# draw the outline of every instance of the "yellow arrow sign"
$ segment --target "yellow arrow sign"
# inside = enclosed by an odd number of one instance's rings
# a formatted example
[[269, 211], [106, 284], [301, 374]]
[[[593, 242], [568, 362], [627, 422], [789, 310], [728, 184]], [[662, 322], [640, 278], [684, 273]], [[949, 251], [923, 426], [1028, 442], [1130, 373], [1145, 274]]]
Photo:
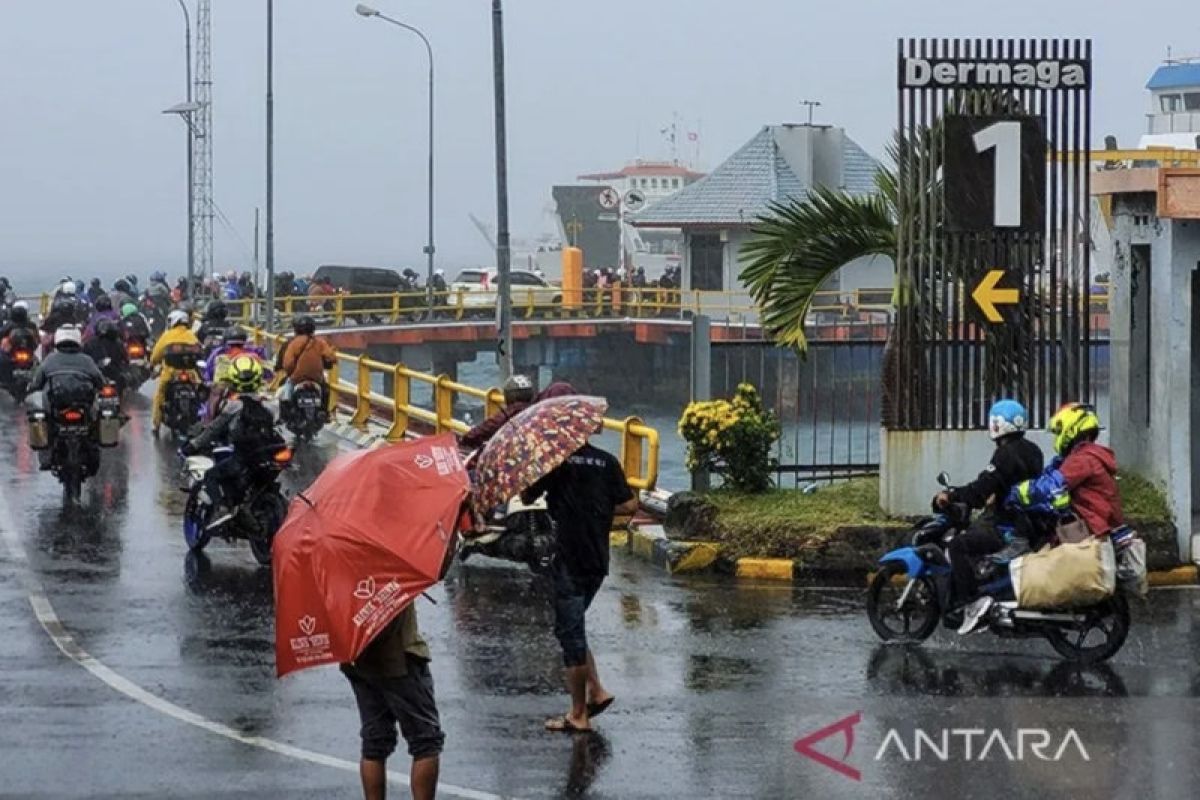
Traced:
[[974, 290], [971, 296], [988, 321], [994, 323], [1003, 322], [1003, 315], [996, 309], [996, 305], [1011, 305], [1019, 302], [1019, 290], [1012, 288], [998, 288], [998, 284], [1005, 274], [1004, 270], [994, 269], [987, 272], [983, 279]]

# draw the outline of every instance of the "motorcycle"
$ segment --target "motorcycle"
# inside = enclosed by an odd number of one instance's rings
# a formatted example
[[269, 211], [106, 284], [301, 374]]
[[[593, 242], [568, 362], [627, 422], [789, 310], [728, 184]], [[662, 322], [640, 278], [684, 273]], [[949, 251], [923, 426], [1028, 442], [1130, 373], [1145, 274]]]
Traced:
[[4, 388], [9, 392], [15, 403], [19, 404], [23, 403], [28, 393], [28, 386], [32, 373], [37, 367], [37, 360], [34, 347], [14, 347], [10, 353], [10, 357], [12, 370], [10, 379]]
[[288, 406], [285, 422], [288, 429], [301, 441], [311, 441], [318, 434], [325, 424], [327, 417], [323, 402], [323, 389], [317, 382], [305, 381], [294, 387], [291, 402]]
[[197, 374], [192, 371], [176, 371], [166, 386], [163, 402], [163, 422], [176, 439], [186, 439], [199, 419], [200, 410], [204, 402], [206, 391]]
[[287, 501], [279, 484], [279, 475], [292, 464], [293, 451], [285, 445], [272, 445], [262, 449], [251, 459], [243, 479], [238, 482], [243, 495], [235, 508], [225, 510], [218, 516], [218, 506], [212, 502], [205, 488], [205, 477], [216, 465], [235, 455], [232, 445], [214, 448], [211, 456], [195, 455], [186, 458], [184, 468], [186, 479], [184, 490], [189, 493], [184, 512], [184, 535], [189, 551], [202, 552], [214, 535], [230, 541], [246, 539], [257, 562], [264, 567], [270, 564], [272, 542], [287, 513]]
[[[890, 551], [880, 559], [881, 568], [875, 575], [868, 590], [867, 611], [872, 629], [884, 640], [917, 644], [932, 636], [940, 620], [948, 628], [958, 628], [962, 621], [962, 610], [954, 608], [948, 548], [951, 540], [969, 527], [971, 509], [961, 504], [953, 504], [945, 510], [917, 523], [908, 537], [910, 545]], [[1001, 638], [1044, 638], [1063, 659], [1082, 664], [1095, 664], [1109, 659], [1119, 651], [1128, 636], [1131, 622], [1127, 599], [1120, 591], [1093, 606], [1056, 610], [1035, 610], [1018, 608], [1008, 570], [1009, 558], [1003, 551], [975, 562], [976, 578], [982, 595], [991, 596], [997, 601], [981, 625]], [[949, 477], [943, 472], [937, 482], [949, 489]], [[1047, 523], [1029, 516], [1027, 523], [1040, 527]]]
[[139, 338], [131, 337], [126, 340], [125, 344], [127, 363], [123, 377], [124, 388], [136, 393], [140, 388], [150, 377], [151, 372], [148, 359], [147, 343]]
[[49, 449], [50, 470], [63, 486], [64, 500], [68, 505], [79, 505], [83, 482], [98, 472], [101, 448], [116, 447], [122, 420], [119, 395], [114, 384], [105, 384], [93, 402], [68, 401], [59, 406], [51, 404], [49, 412], [41, 409], [29, 411], [30, 443], [36, 450]]

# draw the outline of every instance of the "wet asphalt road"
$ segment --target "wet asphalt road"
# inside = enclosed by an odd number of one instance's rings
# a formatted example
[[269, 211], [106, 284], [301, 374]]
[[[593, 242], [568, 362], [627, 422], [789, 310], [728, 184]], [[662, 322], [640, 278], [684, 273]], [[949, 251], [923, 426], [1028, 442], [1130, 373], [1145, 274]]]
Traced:
[[[419, 612], [434, 655], [433, 669], [448, 742], [442, 769], [445, 797], [1010, 797], [1195, 797], [1200, 764], [1197, 591], [1158, 591], [1135, 614], [1134, 635], [1110, 666], [1081, 670], [1065, 667], [1044, 644], [1001, 642], [985, 636], [962, 642], [943, 631], [919, 650], [881, 647], [865, 621], [860, 590], [804, 590], [708, 577], [674, 579], [618, 554], [588, 618], [603, 677], [619, 699], [591, 736], [550, 735], [540, 729], [545, 716], [565, 710], [546, 590], [524, 570], [483, 559], [458, 567]], [[321, 760], [357, 760], [357, 718], [348, 685], [335, 669], [310, 670], [282, 681], [274, 679], [270, 572], [256, 567], [247, 547], [214, 542], [206, 559], [186, 559], [172, 445], [148, 436], [148, 399], [135, 397], [121, 448], [105, 452], [103, 472], [87, 485], [83, 513], [63, 515], [59, 487], [24, 446], [23, 416], [1, 399], [1, 523], [18, 552], [0, 547], [0, 797], [352, 798], [357, 796], [357, 776]], [[117, 691], [62, 653], [36, 619], [28, 597], [40, 586], [67, 634], [111, 674], [154, 697], [143, 703]], [[997, 743], [982, 763], [964, 757], [963, 734], [951, 734], [944, 762], [927, 749], [915, 760], [916, 727], [940, 747], [943, 729], [979, 729], [974, 752], [998, 729], [1014, 760]], [[844, 768], [836, 770], [796, 753], [796, 739], [860, 711], [850, 753], [840, 732], [813, 747]], [[1082, 746], [1065, 749], [1060, 762], [1042, 761], [1018, 743], [1018, 729], [1045, 729], [1052, 742], [1042, 753], [1053, 758], [1071, 728]], [[312, 479], [338, 446], [324, 441], [300, 453], [291, 481], [298, 486]], [[210, 722], [268, 743], [267, 750], [199, 727]], [[401, 753], [390, 766], [403, 775], [408, 761]]]

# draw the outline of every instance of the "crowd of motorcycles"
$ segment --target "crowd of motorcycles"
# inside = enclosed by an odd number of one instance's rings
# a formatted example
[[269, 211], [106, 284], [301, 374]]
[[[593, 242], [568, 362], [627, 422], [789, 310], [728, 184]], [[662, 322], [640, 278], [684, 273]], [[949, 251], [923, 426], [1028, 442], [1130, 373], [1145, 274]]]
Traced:
[[[172, 313], [194, 316], [189, 308], [175, 309], [169, 298], [164, 305], [148, 292], [135, 302], [137, 310], [111, 315], [112, 299], [93, 301], [62, 288], [56, 292], [48, 310], [36, 320], [26, 303], [9, 296], [0, 303], [3, 346], [0, 350], [0, 387], [27, 413], [29, 445], [38, 453], [41, 469], [52, 473], [62, 485], [66, 508], [80, 507], [84, 483], [99, 471], [102, 450], [118, 446], [120, 430], [129, 419], [122, 411], [124, 401], [162, 371], [162, 426], [175, 442], [181, 461], [181, 489], [187, 493], [183, 524], [184, 537], [190, 551], [201, 551], [212, 539], [247, 540], [258, 563], [270, 564], [271, 542], [286, 514], [287, 503], [279, 478], [292, 462], [293, 450], [277, 430], [281, 422], [294, 434], [294, 444], [313, 440], [327, 421], [325, 388], [313, 382], [296, 385], [281, 421], [271, 409], [265, 384], [259, 400], [271, 416], [267, 441], [253, 453], [237, 452], [237, 442], [216, 440], [197, 453], [185, 446], [219, 415], [224, 405], [239, 396], [209, 364], [214, 357], [248, 353], [261, 360], [268, 382], [272, 374], [264, 352], [248, 343], [244, 329], [227, 321], [222, 301], [212, 299], [191, 325], [201, 344], [197, 347], [168, 347], [162, 365], [151, 367], [151, 354]], [[80, 330], [81, 352], [91, 357], [105, 379], [98, 390], [64, 396], [51, 383], [40, 395], [29, 392], [39, 365], [56, 349], [56, 336], [63, 327]], [[236, 456], [240, 467], [236, 474], [222, 476], [220, 487], [213, 484], [217, 466]]]

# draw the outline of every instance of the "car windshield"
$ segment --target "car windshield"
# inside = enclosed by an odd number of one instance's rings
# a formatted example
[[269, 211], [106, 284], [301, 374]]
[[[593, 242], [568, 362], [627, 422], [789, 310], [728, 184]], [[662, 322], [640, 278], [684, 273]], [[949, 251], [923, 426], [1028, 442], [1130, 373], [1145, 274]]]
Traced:
[[457, 283], [468, 283], [481, 284], [486, 282], [486, 273], [481, 270], [465, 270], [460, 272], [455, 281]]

